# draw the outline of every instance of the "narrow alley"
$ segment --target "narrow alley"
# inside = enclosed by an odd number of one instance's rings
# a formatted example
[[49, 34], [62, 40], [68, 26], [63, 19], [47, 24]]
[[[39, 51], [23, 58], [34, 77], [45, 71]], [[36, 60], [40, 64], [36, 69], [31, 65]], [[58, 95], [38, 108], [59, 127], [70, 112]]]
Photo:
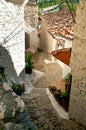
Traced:
[[0, 33], [1, 31], [0, 40], [0, 130], [86, 130], [86, 60], [85, 62], [86, 56], [86, 0], [0, 0]]
[[47, 61], [45, 59], [51, 60], [51, 58], [49, 54], [40, 51], [33, 55], [33, 59], [35, 68], [36, 69], [40, 71], [46, 73], [39, 79], [38, 80], [36, 84], [35, 83], [35, 88], [32, 90], [30, 94], [25, 94], [23, 97], [23, 99], [25, 103], [27, 109], [30, 116], [31, 121], [33, 121], [36, 125], [38, 128], [38, 130], [85, 130], [82, 126], [77, 124], [77, 123], [72, 120], [65, 120], [60, 117], [57, 113], [53, 106], [52, 105], [46, 90], [51, 83], [55, 81], [57, 81], [61, 78], [62, 72], [61, 68], [60, 67], [57, 63], [53, 63], [47, 64], [43, 61]]

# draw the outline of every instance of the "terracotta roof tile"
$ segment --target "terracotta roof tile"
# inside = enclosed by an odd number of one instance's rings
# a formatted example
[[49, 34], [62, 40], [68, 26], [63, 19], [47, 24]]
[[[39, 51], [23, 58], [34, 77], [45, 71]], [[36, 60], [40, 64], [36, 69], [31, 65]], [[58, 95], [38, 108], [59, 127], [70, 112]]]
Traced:
[[73, 39], [73, 35], [74, 31], [73, 26], [73, 19], [71, 14], [69, 10], [61, 10], [63, 11], [53, 13], [51, 14], [46, 14], [41, 17], [43, 21], [47, 24], [48, 28], [48, 32], [52, 34], [54, 38], [56, 35], [60, 35], [70, 39]]
[[52, 55], [57, 59], [58, 59], [63, 62], [67, 65], [69, 66], [70, 62], [71, 52], [71, 48], [62, 48], [64, 49], [59, 49], [51, 52], [51, 56]]

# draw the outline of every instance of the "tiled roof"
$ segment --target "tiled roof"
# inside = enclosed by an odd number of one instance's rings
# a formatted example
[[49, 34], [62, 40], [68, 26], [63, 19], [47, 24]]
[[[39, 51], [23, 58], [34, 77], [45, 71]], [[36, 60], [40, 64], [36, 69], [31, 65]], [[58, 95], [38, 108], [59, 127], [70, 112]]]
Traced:
[[73, 25], [73, 19], [71, 14], [69, 10], [62, 10], [62, 11], [50, 14], [41, 15], [43, 16], [41, 17], [43, 21], [47, 24], [48, 28], [49, 28], [48, 31], [53, 37], [57, 37], [55, 36], [60, 35], [67, 38], [72, 39], [73, 39], [73, 32], [74, 34]]

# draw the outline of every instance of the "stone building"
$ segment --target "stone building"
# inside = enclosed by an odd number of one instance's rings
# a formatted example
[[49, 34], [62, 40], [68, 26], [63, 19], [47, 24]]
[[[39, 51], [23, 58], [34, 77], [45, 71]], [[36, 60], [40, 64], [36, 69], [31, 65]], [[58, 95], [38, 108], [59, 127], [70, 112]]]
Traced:
[[[73, 19], [71, 14], [69, 10], [62, 10], [62, 11], [55, 13], [48, 14], [42, 15], [41, 20], [42, 18], [42, 27], [40, 36], [40, 40], [39, 47], [45, 51], [51, 53], [53, 51], [58, 50], [56, 49], [68, 48], [72, 48], [73, 34], [74, 33], [73, 26]], [[70, 67], [59, 60], [57, 60], [58, 64], [60, 65], [63, 70], [63, 73], [62, 78], [64, 78], [70, 71], [71, 73], [71, 71]], [[56, 60], [53, 56], [52, 59], [52, 61], [55, 61]]]
[[24, 9], [24, 13], [25, 25], [25, 42], [26, 52], [30, 51], [34, 53], [35, 52], [36, 52], [39, 45], [38, 43], [39, 43], [38, 33], [37, 29], [38, 21], [38, 6], [36, 2], [36, 0], [29, 0], [26, 5]]
[[6, 0], [0, 0], [0, 66], [4, 67], [5, 68], [5, 72], [9, 81], [20, 82], [24, 82], [25, 76], [24, 72], [25, 64], [25, 53], [24, 55], [25, 49], [25, 39], [24, 28], [23, 11], [23, 7], [22, 5], [24, 1], [22, 0], [10, 0], [4, 1]]
[[41, 16], [42, 22], [42, 29], [40, 39], [40, 43], [39, 47], [45, 51], [50, 52], [53, 50], [57, 49], [59, 47], [57, 46], [70, 47], [72, 42], [73, 37], [72, 32], [73, 34], [73, 20], [71, 14], [69, 10], [63, 10], [55, 13], [47, 14]]
[[71, 63], [72, 75], [72, 79], [71, 96], [70, 101], [69, 114], [70, 118], [71, 118], [86, 126], [86, 59], [85, 61], [86, 57], [86, 1], [84, 0], [80, 0], [80, 4], [77, 10], [76, 19], [75, 31], [74, 36], [74, 40], [72, 50]]

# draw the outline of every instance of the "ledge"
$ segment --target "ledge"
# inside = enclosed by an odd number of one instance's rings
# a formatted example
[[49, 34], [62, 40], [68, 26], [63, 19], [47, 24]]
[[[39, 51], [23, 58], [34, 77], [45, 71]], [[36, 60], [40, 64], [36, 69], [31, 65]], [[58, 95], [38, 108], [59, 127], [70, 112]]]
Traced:
[[68, 112], [65, 111], [54, 98], [52, 94], [49, 90], [50, 89], [46, 88], [47, 95], [48, 95], [51, 102], [51, 103], [56, 111], [60, 117], [66, 120], [69, 120]]

